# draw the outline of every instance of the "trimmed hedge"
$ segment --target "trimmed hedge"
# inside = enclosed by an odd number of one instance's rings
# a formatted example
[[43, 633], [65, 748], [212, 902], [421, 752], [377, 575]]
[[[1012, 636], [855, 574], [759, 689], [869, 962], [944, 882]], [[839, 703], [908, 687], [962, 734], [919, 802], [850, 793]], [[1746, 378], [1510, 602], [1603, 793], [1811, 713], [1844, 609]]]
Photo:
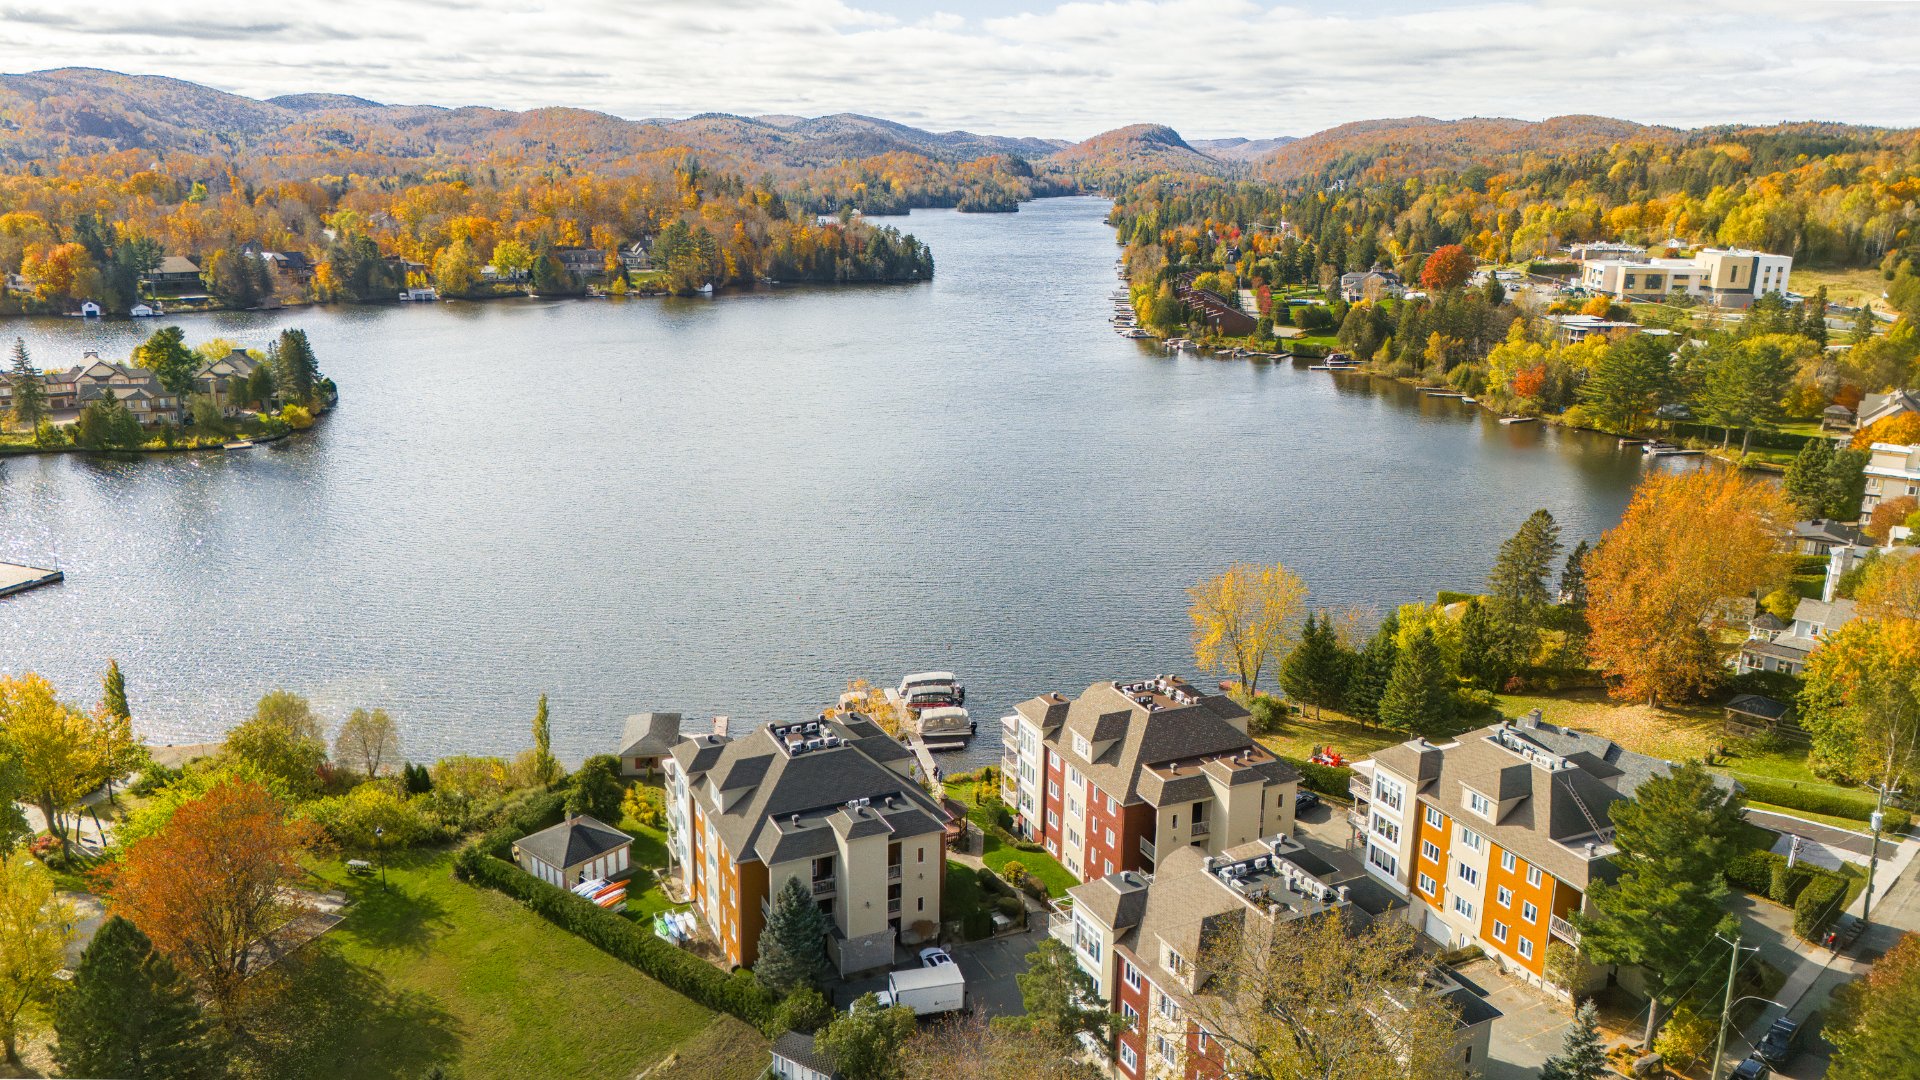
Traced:
[[[1786, 781], [1756, 779], [1740, 776], [1739, 780], [1750, 800], [1800, 810], [1864, 822], [1869, 822], [1875, 800], [1870, 794], [1804, 786]], [[1905, 834], [1911, 825], [1911, 814], [1905, 810], [1889, 808], [1884, 811], [1884, 829], [1896, 835]]]
[[1823, 873], [1808, 883], [1800, 892], [1794, 907], [1794, 928], [1796, 933], [1805, 940], [1817, 942], [1840, 912], [1846, 889], [1845, 880], [1836, 875]]
[[502, 857], [515, 839], [559, 821], [565, 793], [551, 792], [538, 795], [506, 815], [506, 823], [462, 847], [454, 859], [455, 874], [464, 881], [509, 895], [546, 920], [582, 939], [701, 1005], [733, 1015], [758, 1028], [769, 1023], [777, 1004], [751, 977], [730, 977], [708, 963], [658, 938], [648, 927], [601, 908], [586, 899], [530, 875]]
[[1784, 865], [1785, 858], [1766, 850], [1749, 850], [1731, 858], [1725, 870], [1724, 876], [1729, 885], [1751, 894], [1764, 895], [1770, 891], [1774, 863]]
[[1291, 760], [1301, 773], [1303, 786], [1322, 794], [1335, 796], [1343, 800], [1352, 798], [1348, 783], [1353, 775], [1352, 768], [1328, 766], [1301, 760]]

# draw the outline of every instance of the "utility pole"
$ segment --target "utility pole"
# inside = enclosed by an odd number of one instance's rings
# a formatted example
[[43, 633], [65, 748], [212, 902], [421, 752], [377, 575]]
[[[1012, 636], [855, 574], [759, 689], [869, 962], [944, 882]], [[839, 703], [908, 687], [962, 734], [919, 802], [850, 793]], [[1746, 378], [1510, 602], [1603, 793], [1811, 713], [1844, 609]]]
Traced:
[[[1727, 1026], [1730, 1019], [1733, 1000], [1734, 979], [1738, 969], [1741, 935], [1737, 932], [1731, 943], [1732, 947], [1730, 955], [1728, 980], [1723, 1001], [1723, 1008], [1710, 1076], [1710, 1080], [1720, 1080]], [[1716, 933], [1715, 937], [1723, 941], [1728, 940]], [[1757, 946], [1749, 951], [1759, 951]]]
[[[1861, 918], [1863, 926], [1869, 922], [1880, 839], [1884, 823], [1883, 811], [1890, 785], [1883, 783], [1877, 787], [1876, 810], [1871, 814], [1870, 823], [1873, 837], [1867, 876], [1862, 896], [1863, 909]], [[1900, 793], [1896, 789], [1892, 794]]]

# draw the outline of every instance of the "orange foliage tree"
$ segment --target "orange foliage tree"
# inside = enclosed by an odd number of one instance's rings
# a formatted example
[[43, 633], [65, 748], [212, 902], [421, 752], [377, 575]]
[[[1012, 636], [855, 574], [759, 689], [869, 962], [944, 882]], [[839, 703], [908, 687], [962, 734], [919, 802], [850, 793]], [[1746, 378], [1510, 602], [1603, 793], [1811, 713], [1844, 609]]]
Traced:
[[290, 818], [286, 807], [261, 784], [230, 778], [177, 809], [166, 827], [130, 845], [117, 865], [103, 872], [111, 911], [130, 920], [176, 964], [195, 977], [217, 1002], [228, 1002], [246, 974], [250, 947], [298, 913], [299, 906], [289, 898], [287, 887], [303, 873], [295, 856], [318, 839], [311, 823]]
[[1420, 273], [1420, 281], [1423, 287], [1431, 291], [1443, 291], [1461, 286], [1470, 278], [1475, 267], [1475, 259], [1461, 244], [1450, 244], [1437, 247], [1425, 261]]
[[1853, 449], [1869, 449], [1873, 443], [1887, 443], [1899, 445], [1920, 445], [1920, 413], [1907, 413], [1903, 412], [1880, 420], [1856, 432], [1850, 442]]
[[1676, 475], [1652, 475], [1641, 483], [1619, 526], [1604, 536], [1587, 561], [1591, 659], [1610, 679], [1615, 697], [1654, 704], [1710, 689], [1722, 670], [1715, 639], [1725, 620], [1726, 601], [1769, 590], [1787, 578], [1789, 562], [1782, 534], [1794, 515], [1777, 486], [1745, 478], [1736, 471], [1713, 468]]
[[1862, 529], [1866, 536], [1877, 541], [1886, 541], [1892, 526], [1903, 524], [1916, 509], [1920, 509], [1920, 501], [1911, 496], [1900, 496], [1892, 499], [1885, 500], [1875, 505]]

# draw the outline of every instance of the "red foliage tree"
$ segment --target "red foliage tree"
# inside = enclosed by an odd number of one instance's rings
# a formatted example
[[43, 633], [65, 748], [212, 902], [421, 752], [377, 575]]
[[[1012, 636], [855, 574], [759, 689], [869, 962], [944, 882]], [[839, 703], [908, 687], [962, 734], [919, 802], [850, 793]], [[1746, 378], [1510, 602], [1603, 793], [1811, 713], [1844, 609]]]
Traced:
[[1443, 291], [1460, 287], [1470, 278], [1475, 267], [1475, 259], [1461, 244], [1439, 246], [1426, 260], [1420, 274], [1421, 285], [1429, 291]]
[[1513, 392], [1520, 397], [1537, 400], [1543, 391], [1546, 380], [1546, 369], [1544, 363], [1520, 370], [1514, 374], [1511, 384]]

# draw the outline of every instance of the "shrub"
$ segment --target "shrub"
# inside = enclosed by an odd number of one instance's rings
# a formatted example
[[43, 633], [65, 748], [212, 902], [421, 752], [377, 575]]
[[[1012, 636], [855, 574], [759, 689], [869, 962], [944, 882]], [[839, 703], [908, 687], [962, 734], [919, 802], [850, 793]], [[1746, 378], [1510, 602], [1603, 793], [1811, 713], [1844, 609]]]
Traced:
[[163, 788], [178, 780], [184, 775], [183, 770], [152, 762], [145, 768], [130, 789], [133, 795], [143, 798], [151, 797]]
[[1730, 697], [1745, 694], [1756, 694], [1791, 704], [1798, 698], [1803, 685], [1802, 679], [1787, 672], [1767, 671], [1748, 671], [1731, 677], [1725, 683]]
[[811, 1034], [829, 1023], [834, 1015], [832, 1005], [819, 990], [811, 986], [801, 986], [783, 999], [774, 1010], [772, 1019], [763, 1030], [772, 1039], [789, 1030]]
[[993, 928], [991, 914], [986, 909], [976, 908], [965, 913], [961, 920], [962, 936], [969, 941], [978, 940], [991, 936]]
[[1817, 942], [1840, 912], [1846, 889], [1845, 879], [1833, 874], [1823, 874], [1810, 880], [1799, 894], [1794, 906], [1794, 930], [1802, 939]]
[[1291, 710], [1283, 701], [1270, 695], [1262, 694], [1255, 697], [1249, 706], [1251, 717], [1250, 727], [1254, 734], [1269, 734], [1279, 731]]
[[1799, 895], [1815, 876], [1811, 869], [1803, 865], [1788, 866], [1785, 858], [1778, 858], [1777, 862], [1773, 863], [1767, 893], [1768, 898], [1774, 902], [1787, 906], [1793, 906]]
[[1019, 919], [1025, 911], [1024, 905], [1018, 897], [1012, 896], [1001, 896], [995, 899], [994, 908], [1000, 913], [1010, 918]]
[[1750, 850], [1734, 856], [1729, 862], [1724, 872], [1724, 877], [1730, 886], [1752, 894], [1767, 894], [1770, 889], [1775, 863], [1784, 866], [1784, 857], [1762, 850]]
[[[1864, 822], [1869, 822], [1875, 799], [1865, 791], [1810, 787], [1787, 781], [1742, 778], [1740, 780], [1750, 800], [1788, 808]], [[1911, 825], [1911, 816], [1908, 811], [1890, 808], [1884, 812], [1884, 830], [1903, 835]]]
[[984, 865], [975, 869], [974, 873], [979, 886], [984, 890], [990, 892], [996, 892], [1000, 890], [1001, 884], [995, 873]]
[[1001, 868], [1000, 875], [1006, 882], [1017, 887], [1021, 886], [1029, 875], [1029, 873], [1023, 863], [1016, 860], [1008, 860]]
[[1353, 774], [1353, 769], [1344, 766], [1338, 767], [1321, 765], [1306, 761], [1291, 761], [1302, 774], [1302, 786], [1320, 793], [1346, 799], [1351, 797], [1349, 782]]
[[1442, 607], [1457, 603], [1463, 603], [1474, 598], [1477, 594], [1447, 590], [1440, 590], [1437, 594], [1437, 601]]

